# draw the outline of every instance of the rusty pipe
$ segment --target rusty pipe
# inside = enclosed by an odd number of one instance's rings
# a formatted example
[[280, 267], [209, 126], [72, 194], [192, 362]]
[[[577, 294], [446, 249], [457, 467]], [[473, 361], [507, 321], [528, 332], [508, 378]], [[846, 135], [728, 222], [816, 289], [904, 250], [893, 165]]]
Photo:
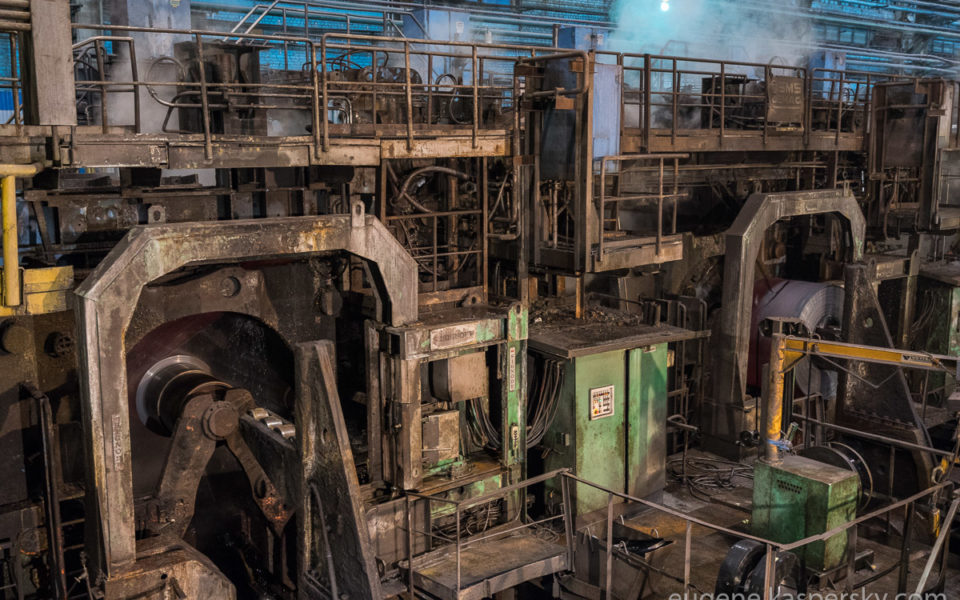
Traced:
[[27, 165], [9, 165], [0, 165], [0, 215], [2, 215], [2, 246], [3, 266], [2, 275], [3, 305], [10, 307], [20, 306], [21, 302], [21, 288], [18, 251], [18, 230], [16, 206], [16, 177], [25, 177], [34, 175], [42, 168], [37, 164]]
[[772, 339], [770, 360], [768, 364], [768, 383], [765, 401], [765, 418], [764, 437], [765, 445], [764, 460], [770, 463], [780, 463], [780, 449], [785, 378], [784, 368], [786, 349], [786, 338], [781, 334], [775, 334]]

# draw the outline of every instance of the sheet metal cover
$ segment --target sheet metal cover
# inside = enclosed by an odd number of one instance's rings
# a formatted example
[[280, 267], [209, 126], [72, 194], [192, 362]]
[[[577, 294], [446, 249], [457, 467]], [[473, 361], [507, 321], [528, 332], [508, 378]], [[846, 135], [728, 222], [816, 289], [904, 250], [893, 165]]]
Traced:
[[[810, 335], [815, 334], [818, 328], [830, 325], [839, 325], [842, 319], [844, 294], [843, 288], [837, 284], [786, 280], [778, 280], [769, 284], [765, 281], [758, 282], [756, 290], [758, 300], [753, 311], [753, 336], [751, 347], [749, 378], [751, 385], [761, 386], [762, 368], [769, 361], [770, 337], [759, 335], [759, 325], [764, 319], [772, 317], [794, 318], [802, 322]], [[795, 378], [801, 393], [820, 392], [826, 398], [835, 398], [837, 391], [837, 376], [835, 371], [823, 370], [814, 366], [811, 372], [810, 359], [804, 359], [795, 367]]]

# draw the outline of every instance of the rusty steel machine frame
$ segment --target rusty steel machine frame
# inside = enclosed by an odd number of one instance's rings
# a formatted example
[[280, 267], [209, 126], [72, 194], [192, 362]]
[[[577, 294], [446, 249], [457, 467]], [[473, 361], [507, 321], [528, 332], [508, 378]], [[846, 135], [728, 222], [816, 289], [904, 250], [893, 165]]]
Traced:
[[[139, 594], [231, 598], [235, 587], [212, 560], [181, 538], [186, 522], [139, 540], [129, 395], [128, 351], [162, 325], [210, 312], [249, 316], [279, 335], [291, 353], [293, 419], [261, 433], [284, 448], [283, 483], [236, 445], [235, 420], [250, 425], [256, 399], [243, 390], [210, 392], [182, 407], [183, 426], [205, 434], [195, 455], [180, 446], [181, 464], [188, 472], [181, 486], [195, 488], [215, 444], [224, 440], [244, 470], [271, 484], [256, 501], [278, 533], [296, 510], [297, 582], [283, 582], [302, 599], [324, 595], [377, 600], [391, 594], [479, 597], [529, 579], [575, 570], [576, 539], [569, 486], [587, 486], [606, 496], [605, 541], [597, 537], [605, 566], [597, 577], [597, 593], [613, 594], [614, 503], [661, 511], [686, 523], [682, 585], [690, 589], [692, 524], [734, 533], [650, 501], [607, 489], [567, 471], [529, 474], [527, 339], [532, 301], [544, 291], [584, 318], [590, 281], [615, 282], [620, 296], [603, 295], [621, 309], [667, 300], [632, 299], [626, 280], [649, 282], [689, 257], [697, 239], [681, 225], [685, 205], [712, 172], [754, 191], [736, 191], [738, 215], [710, 258], [724, 257], [713, 399], [698, 398], [708, 448], [739, 457], [738, 436], [746, 427], [751, 294], [764, 235], [780, 220], [832, 213], [843, 220], [847, 286], [844, 341], [892, 346], [875, 289], [881, 266], [863, 267], [867, 227], [858, 198], [839, 185], [845, 159], [861, 156], [873, 190], [899, 190], [901, 164], [886, 164], [888, 137], [868, 135], [894, 117], [885, 103], [897, 86], [944, 91], [948, 116], [926, 100], [925, 151], [935, 157], [915, 169], [926, 181], [920, 223], [924, 235], [960, 224], [956, 207], [940, 211], [935, 199], [947, 191], [960, 131], [938, 146], [936, 130], [957, 121], [956, 85], [865, 73], [705, 59], [335, 33], [270, 36], [252, 31], [269, 8], [245, 31], [220, 32], [113, 25], [73, 24], [61, 0], [12, 0], [0, 29], [29, 68], [0, 82], [14, 97], [14, 118], [0, 127], [0, 173], [3, 177], [3, 317], [28, 318], [48, 312], [76, 316], [86, 485], [86, 583], [110, 599]], [[948, 486], [932, 480], [930, 440], [910, 405], [902, 376], [876, 399], [884, 414], [873, 414], [863, 380], [888, 376], [889, 362], [841, 375], [837, 424], [814, 423], [852, 436], [857, 428], [887, 427], [875, 442], [890, 447], [889, 506], [845, 525], [855, 543], [857, 523], [937, 495]], [[66, 304], [73, 268], [20, 269], [15, 177], [21, 178], [44, 245], [37, 255], [48, 265], [60, 251], [84, 253], [82, 243], [50, 245], [45, 208], [90, 207], [105, 199], [139, 206], [106, 233], [132, 228], [120, 242], [108, 236], [89, 252], [110, 251], [77, 288], [73, 313]], [[338, 341], [323, 337], [314, 309], [333, 319], [333, 301], [310, 276], [287, 273], [290, 289], [268, 280], [265, 269], [347, 255], [358, 261], [329, 288], [360, 289], [363, 301], [349, 341], [365, 368], [354, 398], [340, 398]], [[485, 399], [499, 398], [500, 413], [486, 422], [480, 459], [452, 454], [437, 422], [468, 417], [454, 408], [486, 385]], [[63, 564], [56, 475], [60, 458], [52, 403], [37, 386], [23, 386], [41, 413], [51, 565]], [[544, 560], [515, 563], [479, 581], [463, 577], [464, 549], [507, 539], [518, 546], [545, 543]], [[282, 47], [285, 67], [276, 79], [218, 78], [208, 62]], [[138, 62], [150, 35], [179, 40], [180, 77], [159, 81]], [[163, 188], [160, 169], [231, 169], [236, 180], [211, 187]], [[258, 193], [273, 193], [283, 187], [289, 205], [264, 214], [332, 214], [242, 220], [231, 202]], [[602, 128], [596, 100], [611, 71], [622, 78], [609, 106], [620, 113], [612, 152], [593, 145]], [[72, 193], [58, 176], [87, 166], [120, 168], [121, 185]], [[552, 478], [560, 487], [559, 511], [545, 518], [530, 515], [525, 491]], [[304, 126], [294, 134], [266, 135], [267, 111], [296, 111]], [[828, 531], [790, 544], [754, 537], [766, 550], [768, 598], [774, 554], [828, 538]], [[496, 514], [497, 530], [467, 536], [461, 517]], [[447, 196], [426, 209], [411, 191], [426, 173], [437, 178], [428, 193]], [[439, 276], [443, 260], [457, 269], [474, 260], [469, 286]], [[893, 489], [894, 463], [917, 468], [914, 489]], [[644, 202], [656, 208], [635, 231], [619, 219]], [[364, 407], [363, 424], [366, 440], [348, 428], [346, 405]], [[107, 103], [132, 95], [132, 122], [120, 122]], [[64, 83], [100, 105], [83, 117]], [[148, 131], [146, 116], [151, 100], [165, 112], [160, 131]], [[204, 206], [172, 216], [167, 224], [166, 203], [187, 199]], [[129, 59], [129, 75], [110, 71], [108, 46]], [[567, 537], [562, 544], [536, 539], [536, 528], [547, 523]], [[339, 189], [339, 205], [322, 206], [313, 191]], [[902, 309], [897, 342], [907, 339], [912, 303]], [[549, 145], [549, 127], [567, 130], [569, 143]], [[289, 69], [290, 48], [303, 49], [304, 69]], [[435, 76], [435, 67], [456, 61], [462, 73]], [[781, 435], [777, 410], [766, 429], [769, 441]], [[286, 188], [272, 171], [282, 169], [300, 180]], [[782, 372], [773, 364], [771, 390], [783, 392]], [[453, 582], [429, 568], [440, 562], [457, 574]], [[920, 251], [911, 243], [910, 277], [916, 278]], [[927, 578], [945, 539], [939, 537], [924, 572]], [[559, 173], [550, 156], [558, 147], [567, 153]], [[821, 342], [789, 351], [824, 355]], [[471, 206], [459, 202], [460, 184], [472, 189]], [[350, 62], [358, 53], [370, 57], [371, 69]], [[764, 155], [735, 165], [732, 153]], [[244, 414], [217, 422], [217, 408]], [[367, 482], [357, 473], [365, 443]], [[436, 387], [447, 397], [423, 408]], [[887, 213], [868, 206], [872, 226]], [[286, 493], [289, 506], [264, 507]], [[404, 185], [391, 169], [408, 168]], [[72, 45], [73, 32], [94, 35]], [[190, 506], [171, 512], [188, 521]], [[698, 427], [674, 421], [686, 435]], [[66, 573], [54, 584], [66, 595]], [[175, 114], [184, 130], [167, 129]], [[88, 78], [74, 76], [86, 60]], [[237, 172], [259, 170], [248, 182]]]
[[124, 335], [136, 306], [131, 300], [139, 297], [145, 285], [182, 267], [197, 263], [231, 263], [255, 257], [292, 258], [345, 251], [369, 261], [376, 269], [389, 324], [401, 325], [416, 320], [415, 264], [378, 220], [364, 214], [362, 204], [356, 203], [350, 215], [219, 223], [203, 223], [149, 227], [133, 231], [77, 290], [84, 378], [84, 417], [89, 465], [88, 477], [98, 525], [90, 529], [91, 567], [109, 581], [137, 575], [138, 548], [135, 537], [128, 422]]
[[750, 319], [755, 265], [765, 231], [779, 220], [803, 215], [838, 214], [845, 220], [849, 238], [849, 258], [855, 261], [863, 257], [866, 227], [863, 215], [853, 195], [842, 190], [819, 191], [773, 194], [753, 194], [725, 235], [726, 245], [722, 307], [720, 317], [719, 343], [724, 350], [716, 353], [714, 402], [705, 406], [706, 430], [715, 449], [725, 454], [740, 454], [742, 450], [737, 443], [740, 432], [750, 428], [744, 419], [747, 408], [746, 380], [750, 332]]

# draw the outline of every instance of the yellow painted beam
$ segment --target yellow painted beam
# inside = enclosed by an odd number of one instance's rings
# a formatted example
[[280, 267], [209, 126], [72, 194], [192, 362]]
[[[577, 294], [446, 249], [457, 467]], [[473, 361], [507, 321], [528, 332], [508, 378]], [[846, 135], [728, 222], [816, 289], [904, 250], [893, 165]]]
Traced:
[[808, 355], [817, 355], [830, 358], [856, 360], [912, 368], [941, 371], [946, 370], [956, 371], [958, 357], [877, 347], [865, 346], [855, 344], [790, 337], [784, 339], [785, 351], [790, 358], [798, 358]]
[[37, 164], [30, 165], [0, 165], [0, 222], [2, 222], [2, 246], [3, 268], [2, 275], [3, 291], [2, 304], [6, 307], [19, 307], [22, 301], [21, 295], [20, 272], [18, 250], [18, 229], [16, 207], [16, 177], [34, 176], [41, 169]]
[[[27, 269], [22, 272], [23, 292], [22, 304], [11, 307], [0, 305], [0, 317], [48, 314], [65, 311], [71, 309], [71, 299], [74, 287], [74, 271], [72, 266], [56, 267]], [[0, 295], [3, 291], [3, 284], [0, 278]]]
[[3, 286], [3, 305], [9, 307], [19, 306], [21, 302], [18, 250], [18, 233], [16, 207], [16, 189], [15, 176], [4, 176], [0, 182], [0, 213], [2, 213], [2, 228]]

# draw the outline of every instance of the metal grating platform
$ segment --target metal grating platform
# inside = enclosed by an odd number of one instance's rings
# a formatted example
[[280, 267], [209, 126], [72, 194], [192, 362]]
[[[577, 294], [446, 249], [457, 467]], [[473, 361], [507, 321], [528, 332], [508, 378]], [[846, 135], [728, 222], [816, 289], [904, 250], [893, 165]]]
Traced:
[[457, 591], [457, 559], [454, 547], [446, 546], [415, 558], [413, 562], [413, 579], [416, 587], [444, 600], [478, 600], [530, 580], [564, 570], [569, 567], [567, 549], [564, 544], [543, 539], [528, 530], [514, 533], [504, 538], [497, 537], [473, 543], [462, 548], [460, 557], [461, 569], [461, 582]]

